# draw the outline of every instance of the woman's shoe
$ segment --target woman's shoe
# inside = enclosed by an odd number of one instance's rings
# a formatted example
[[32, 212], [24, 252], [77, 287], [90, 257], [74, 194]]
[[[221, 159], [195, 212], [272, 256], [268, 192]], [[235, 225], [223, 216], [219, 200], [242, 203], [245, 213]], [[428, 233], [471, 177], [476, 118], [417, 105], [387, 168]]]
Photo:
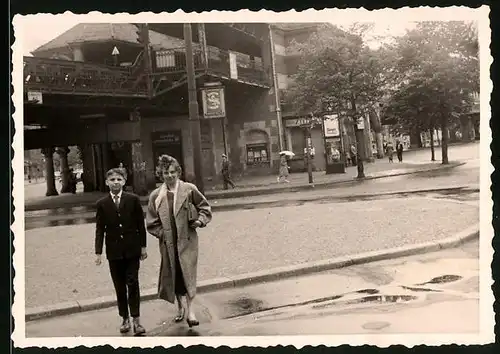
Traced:
[[199, 321], [195, 319], [193, 320], [192, 320], [188, 318], [187, 319], [187, 323], [190, 328], [196, 326], [200, 325], [199, 324]]
[[182, 321], [183, 321], [185, 314], [185, 310], [183, 307], [182, 310], [174, 319], [175, 322], [178, 323]]

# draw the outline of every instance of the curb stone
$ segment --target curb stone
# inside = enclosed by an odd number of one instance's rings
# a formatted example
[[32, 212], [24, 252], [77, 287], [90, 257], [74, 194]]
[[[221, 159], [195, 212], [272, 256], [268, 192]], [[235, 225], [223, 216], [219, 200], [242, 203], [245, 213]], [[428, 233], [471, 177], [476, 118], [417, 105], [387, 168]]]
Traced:
[[[320, 183], [316, 183], [312, 185], [305, 184], [287, 187], [277, 187], [258, 189], [239, 190], [227, 192], [221, 191], [218, 193], [213, 193], [209, 191], [205, 193], [208, 200], [224, 199], [246, 197], [266, 195], [288, 193], [309, 190], [325, 189], [337, 186], [343, 186], [351, 184], [358, 184], [370, 180], [422, 173], [455, 168], [466, 164], [466, 162], [452, 162], [448, 165], [444, 165], [439, 164], [429, 168], [420, 169], [416, 168], [414, 170], [373, 176], [367, 176], [361, 179], [354, 178], [350, 179]], [[57, 208], [43, 207], [35, 205], [25, 205], [25, 212], [45, 210], [67, 210], [75, 207], [70, 203], [66, 206], [62, 206]], [[79, 204], [78, 208], [95, 206], [95, 201], [90, 202], [84, 201]], [[141, 197], [141, 205], [147, 205], [148, 200], [143, 197]]]
[[[403, 246], [382, 250], [366, 252], [355, 255], [342, 256], [331, 259], [311, 262], [277, 268], [229, 277], [224, 277], [199, 282], [197, 293], [205, 293], [225, 289], [241, 287], [254, 284], [279, 280], [296, 276], [301, 276], [351, 266], [431, 252], [455, 247], [479, 237], [479, 223], [478, 223], [450, 237], [436, 241], [422, 243], [414, 245]], [[64, 303], [27, 309], [25, 315], [25, 322], [95, 310], [103, 309], [116, 306], [115, 296], [106, 296], [94, 299], [68, 302]], [[157, 299], [157, 289], [142, 290], [141, 301], [145, 301]]]

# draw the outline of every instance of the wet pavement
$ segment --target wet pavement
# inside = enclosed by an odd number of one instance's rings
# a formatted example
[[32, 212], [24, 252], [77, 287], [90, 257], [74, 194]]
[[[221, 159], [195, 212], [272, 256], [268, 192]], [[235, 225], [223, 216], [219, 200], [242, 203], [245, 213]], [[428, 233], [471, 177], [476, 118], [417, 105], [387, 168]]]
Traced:
[[[267, 200], [248, 202], [242, 202], [234, 204], [215, 201], [215, 204], [212, 204], [214, 213], [232, 210], [249, 210], [261, 208], [270, 208], [300, 206], [310, 203], [343, 203], [363, 201], [405, 198], [412, 196], [417, 197], [425, 197], [430, 196], [443, 199], [472, 200], [478, 199], [478, 192], [476, 188], [462, 187], [452, 187], [448, 189], [435, 192], [406, 193], [402, 191], [385, 192], [385, 194], [335, 195], [327, 192], [322, 195], [315, 193], [304, 193], [299, 195], [295, 195], [295, 199], [287, 199], [285, 196], [283, 199]], [[65, 208], [25, 212], [25, 230], [29, 230], [48, 227], [76, 225], [95, 223], [95, 210], [91, 207], [82, 206], [75, 209]], [[147, 206], [143, 206], [144, 214]]]
[[[237, 336], [318, 334], [439, 333], [479, 333], [479, 246], [478, 242], [470, 242], [458, 248], [415, 256], [349, 267], [322, 273], [198, 295], [194, 307], [201, 325], [191, 330], [185, 323], [176, 324], [172, 322], [176, 307], [159, 300], [142, 303], [142, 321], [148, 330], [147, 336]], [[115, 308], [28, 322], [26, 326], [26, 337], [41, 337], [54, 336], [54, 327], [58, 336], [118, 336], [119, 319]]]

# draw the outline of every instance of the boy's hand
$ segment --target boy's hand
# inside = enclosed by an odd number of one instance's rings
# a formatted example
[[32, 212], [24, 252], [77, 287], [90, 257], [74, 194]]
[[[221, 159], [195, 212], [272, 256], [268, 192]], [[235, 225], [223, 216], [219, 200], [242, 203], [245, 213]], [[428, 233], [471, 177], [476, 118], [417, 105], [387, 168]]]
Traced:
[[141, 254], [140, 258], [141, 260], [145, 260], [146, 259], [148, 255], [147, 256], [147, 251], [145, 247], [144, 247], [142, 248], [141, 249]]
[[103, 255], [100, 254], [96, 255], [96, 257], [95, 262], [97, 266], [101, 265], [102, 261], [102, 256]]

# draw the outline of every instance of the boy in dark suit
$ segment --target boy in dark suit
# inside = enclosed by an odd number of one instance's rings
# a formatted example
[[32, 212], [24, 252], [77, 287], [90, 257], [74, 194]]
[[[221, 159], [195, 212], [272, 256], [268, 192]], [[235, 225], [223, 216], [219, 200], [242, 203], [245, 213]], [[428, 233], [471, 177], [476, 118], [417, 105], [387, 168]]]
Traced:
[[108, 171], [106, 177], [106, 184], [110, 190], [110, 194], [97, 201], [95, 249], [97, 266], [102, 263], [102, 253], [104, 241], [106, 246], [106, 255], [109, 263], [110, 271], [116, 293], [119, 313], [123, 320], [120, 329], [120, 333], [126, 333], [130, 331], [129, 308], [133, 321], [134, 335], [141, 335], [145, 333], [145, 329], [140, 323], [140, 294], [138, 277], [140, 261], [147, 258], [146, 245], [146, 234], [142, 207], [138, 195], [122, 191], [126, 181], [126, 176], [122, 169], [115, 168]]

